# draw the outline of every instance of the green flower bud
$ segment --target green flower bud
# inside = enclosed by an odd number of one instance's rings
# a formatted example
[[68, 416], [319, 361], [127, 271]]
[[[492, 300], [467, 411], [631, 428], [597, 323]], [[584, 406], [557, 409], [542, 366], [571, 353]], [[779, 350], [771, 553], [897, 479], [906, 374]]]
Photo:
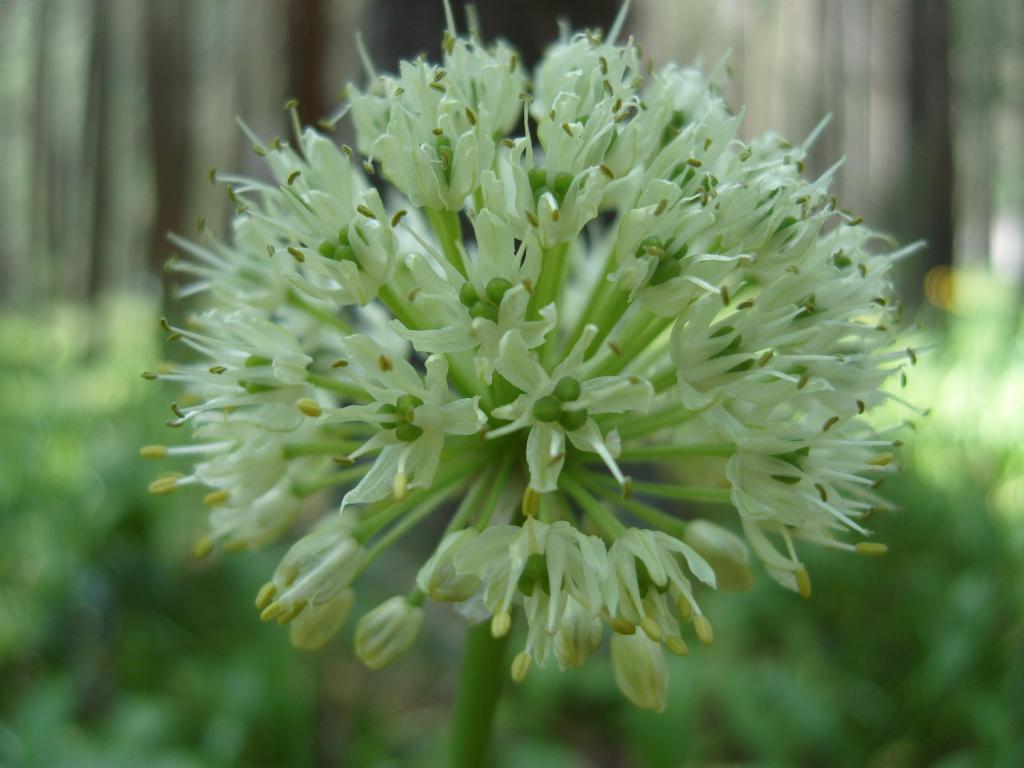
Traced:
[[664, 710], [667, 697], [668, 673], [661, 645], [652, 641], [642, 631], [626, 635], [617, 633], [612, 636], [611, 647], [614, 676], [620, 690], [635, 706], [660, 712]]
[[472, 307], [480, 298], [471, 282], [464, 282], [459, 289], [459, 299], [462, 304], [468, 307]]
[[483, 301], [479, 301], [470, 308], [470, 316], [474, 318], [482, 318], [491, 320], [493, 322], [497, 322], [498, 318], [498, 309], [493, 304]]
[[350, 588], [344, 590], [323, 603], [308, 605], [290, 624], [289, 637], [293, 646], [300, 649], [313, 650], [320, 648], [330, 640], [345, 623], [355, 599], [355, 592]]
[[571, 186], [574, 179], [573, 175], [566, 172], [561, 172], [556, 175], [552, 189], [552, 191], [557, 201], [561, 203], [564, 199]]
[[499, 304], [507, 291], [512, 288], [512, 283], [505, 278], [497, 277], [489, 281], [486, 287], [486, 293], [488, 298], [495, 304]]
[[675, 259], [665, 259], [658, 262], [650, 280], [649, 284], [653, 286], [661, 285], [671, 279], [679, 276], [682, 271], [681, 265]]
[[395, 424], [395, 434], [398, 439], [403, 442], [413, 442], [419, 438], [423, 433], [423, 429], [407, 421], [402, 421]]
[[588, 412], [584, 408], [579, 410], [563, 411], [559, 417], [558, 422], [565, 431], [571, 432], [581, 428], [586, 424], [589, 418]]
[[555, 398], [551, 396], [546, 396], [537, 400], [534, 404], [532, 411], [534, 418], [543, 422], [553, 422], [558, 420], [562, 412], [560, 402]]
[[460, 574], [455, 567], [455, 558], [461, 549], [475, 540], [477, 534], [475, 530], [467, 528], [446, 535], [432, 556], [420, 570], [417, 579], [417, 587], [432, 600], [439, 602], [461, 602], [470, 598], [481, 585], [481, 580], [478, 576]]
[[370, 669], [380, 669], [395, 661], [415, 640], [423, 622], [424, 612], [421, 607], [412, 605], [406, 597], [396, 596], [386, 601], [362, 617], [357, 625], [355, 639], [355, 651], [359, 659]]
[[576, 378], [566, 376], [560, 379], [555, 386], [553, 393], [556, 398], [562, 402], [571, 402], [577, 400], [580, 396], [582, 392], [581, 384]]

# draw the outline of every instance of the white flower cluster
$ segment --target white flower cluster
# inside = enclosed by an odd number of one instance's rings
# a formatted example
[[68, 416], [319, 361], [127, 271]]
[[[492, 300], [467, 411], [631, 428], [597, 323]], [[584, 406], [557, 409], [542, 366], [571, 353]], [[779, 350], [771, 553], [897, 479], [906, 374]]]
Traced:
[[[256, 600], [264, 618], [289, 623], [296, 645], [317, 648], [341, 626], [353, 603], [352, 583], [387, 547], [433, 513], [448, 514], [446, 528], [409, 595], [392, 598], [362, 618], [355, 632], [357, 654], [371, 667], [385, 666], [411, 645], [422, 623], [424, 598], [454, 603], [502, 637], [521, 613], [525, 640], [511, 667], [515, 680], [553, 656], [561, 668], [580, 666], [610, 629], [616, 679], [625, 696], [642, 707], [664, 707], [667, 675], [662, 649], [685, 656], [687, 632], [710, 643], [713, 629], [696, 601], [700, 588], [746, 589], [752, 580], [747, 544], [781, 585], [809, 597], [810, 581], [797, 547], [808, 543], [878, 555], [885, 545], [842, 541], [847, 532], [868, 536], [868, 517], [887, 506], [875, 489], [893, 465], [893, 441], [864, 416], [887, 397], [880, 385], [915, 355], [893, 350], [901, 313], [888, 276], [897, 252], [828, 195], [829, 178], [804, 178], [805, 149], [770, 134], [746, 143], [736, 138], [740, 119], [696, 70], [644, 66], [639, 46], [587, 32], [558, 41], [529, 77], [510, 48], [456, 35], [450, 22], [440, 64], [419, 59], [350, 91], [348, 109], [358, 138], [356, 151], [309, 131], [253, 149], [268, 161], [273, 182], [219, 175], [238, 209], [230, 241], [177, 239], [184, 294], [206, 294], [209, 308], [182, 327], [163, 326], [203, 359], [144, 375], [187, 384], [170, 426], [193, 422], [191, 446], [143, 448], [145, 457], [193, 456], [192, 471], [161, 476], [150, 486], [155, 493], [200, 484], [212, 509], [210, 530], [197, 549], [259, 547], [294, 526], [306, 497], [325, 488], [344, 490], [340, 509], [296, 541]], [[738, 513], [738, 536], [723, 523], [730, 506]], [[392, 184], [383, 199], [368, 173]]]

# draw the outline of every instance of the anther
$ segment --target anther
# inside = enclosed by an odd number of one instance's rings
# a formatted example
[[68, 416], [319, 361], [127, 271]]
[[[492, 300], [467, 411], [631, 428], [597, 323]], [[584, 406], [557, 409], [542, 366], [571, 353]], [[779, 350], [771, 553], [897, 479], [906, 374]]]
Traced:
[[888, 548], [886, 544], [878, 542], [858, 542], [855, 546], [856, 553], [863, 556], [880, 556], [886, 554]]
[[192, 551], [193, 556], [197, 559], [202, 559], [208, 556], [212, 551], [214, 547], [214, 541], [212, 537], [208, 535], [203, 535], [194, 543]]
[[366, 206], [361, 204], [362, 205], [357, 206], [356, 211], [363, 216], [372, 220], [376, 220], [376, 216], [373, 211]]
[[215, 506], [223, 504], [230, 499], [230, 492], [225, 489], [220, 489], [206, 494], [203, 498], [203, 503], [210, 506]]
[[302, 263], [305, 261], [305, 257], [301, 250], [292, 246], [287, 247], [287, 251], [298, 263]]
[[677, 610], [682, 620], [686, 621], [691, 617], [693, 610], [691, 603], [687, 600], [685, 596], [680, 595], [677, 601]]
[[385, 354], [381, 354], [378, 359], [378, 366], [382, 372], [389, 372], [394, 369], [394, 364], [391, 358]]
[[156, 460], [165, 458], [167, 454], [167, 447], [163, 445], [147, 445], [140, 448], [139, 453], [142, 458], [153, 460]]
[[260, 614], [260, 619], [265, 622], [270, 622], [286, 612], [286, 606], [280, 601], [272, 603], [262, 610]]
[[671, 636], [665, 640], [666, 648], [672, 653], [677, 656], [684, 657], [688, 655], [688, 646], [682, 638], [677, 636]]
[[616, 633], [622, 635], [633, 635], [636, 631], [636, 626], [627, 620], [620, 617], [614, 619], [611, 623], [611, 629]]
[[526, 677], [530, 669], [532, 662], [532, 658], [530, 654], [524, 651], [520, 651], [515, 657], [511, 666], [511, 676], [514, 682], [521, 683]]
[[262, 611], [270, 604], [277, 593], [277, 586], [272, 582], [266, 582], [260, 589], [255, 599], [255, 604], [256, 608]]
[[694, 629], [699, 639], [703, 644], [708, 645], [712, 643], [714, 639], [714, 634], [712, 626], [708, 619], [703, 614], [699, 614], [693, 617]]
[[296, 170], [291, 173], [287, 178], [287, 183], [289, 186], [293, 184], [295, 180], [301, 176], [301, 170]]
[[503, 637], [508, 633], [511, 623], [511, 617], [509, 613], [505, 611], [499, 611], [493, 615], [490, 627], [492, 636], [496, 639]]
[[805, 568], [801, 567], [794, 572], [794, 574], [796, 581], [798, 592], [802, 598], [807, 599], [811, 596], [812, 592], [811, 580], [810, 579], [809, 574]]
[[398, 471], [395, 475], [393, 481], [392, 490], [393, 496], [396, 501], [400, 501], [405, 499], [407, 492], [407, 488], [408, 478], [405, 472]]
[[541, 494], [528, 485], [523, 494], [521, 506], [523, 516], [528, 518], [535, 517], [539, 510], [541, 498]]
[[640, 625], [647, 637], [654, 642], [661, 642], [663, 635], [660, 627], [655, 619], [650, 616], [645, 616]]
[[314, 400], [310, 398], [302, 398], [295, 403], [300, 411], [307, 416], [312, 417], [318, 417], [322, 414], [322, 410], [319, 404]]
[[156, 495], [166, 495], [178, 489], [178, 476], [165, 476], [152, 481], [148, 486], [149, 493]]

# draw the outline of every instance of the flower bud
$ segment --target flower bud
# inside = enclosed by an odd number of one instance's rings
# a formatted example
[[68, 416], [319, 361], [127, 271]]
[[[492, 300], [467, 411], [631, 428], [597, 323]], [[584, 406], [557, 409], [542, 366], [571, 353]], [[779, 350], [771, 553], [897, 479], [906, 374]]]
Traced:
[[355, 597], [355, 592], [350, 588], [344, 590], [325, 602], [309, 606], [294, 619], [290, 626], [290, 642], [297, 648], [308, 650], [318, 649], [334, 636], [345, 622], [351, 610]]
[[599, 646], [602, 638], [603, 628], [600, 619], [586, 612], [575, 599], [568, 599], [562, 623], [554, 639], [554, 652], [561, 670], [580, 667]]
[[615, 679], [620, 691], [633, 703], [639, 707], [660, 712], [664, 710], [667, 696], [668, 674], [661, 645], [652, 641], [642, 632], [629, 635], [613, 634], [611, 642], [612, 660]]
[[705, 520], [694, 520], [687, 525], [684, 540], [706, 560], [715, 572], [717, 586], [723, 590], [736, 591], [748, 590], [752, 585], [754, 578], [749, 561], [749, 552], [743, 540], [725, 528]]
[[459, 550], [476, 537], [476, 532], [472, 529], [463, 529], [446, 535], [431, 557], [420, 570], [417, 579], [417, 587], [433, 600], [439, 602], [462, 602], [472, 596], [480, 586], [481, 581], [475, 574], [460, 575], [455, 567], [455, 558]]
[[309, 606], [314, 607], [330, 601], [349, 587], [361, 568], [365, 555], [363, 547], [350, 535], [348, 522], [340, 517], [334, 517], [317, 526], [313, 531], [297, 541], [287, 552], [275, 572], [271, 583], [273, 601], [262, 609], [261, 618], [268, 620], [291, 621]]
[[416, 639], [424, 618], [424, 612], [421, 607], [412, 605], [405, 596], [395, 596], [386, 601], [362, 617], [356, 626], [355, 646], [356, 654], [363, 663], [371, 669], [383, 668], [398, 658]]

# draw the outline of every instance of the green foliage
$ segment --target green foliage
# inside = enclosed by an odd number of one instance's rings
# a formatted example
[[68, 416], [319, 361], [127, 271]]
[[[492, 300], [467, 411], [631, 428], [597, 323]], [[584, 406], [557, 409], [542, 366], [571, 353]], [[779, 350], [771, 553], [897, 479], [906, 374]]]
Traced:
[[[144, 487], [156, 470], [137, 456], [137, 448], [163, 430], [167, 393], [138, 377], [140, 361], [158, 359], [156, 319], [136, 303], [120, 302], [92, 312], [66, 310], [0, 318], [0, 608], [0, 669], [8, 683], [0, 694], [0, 766], [157, 766], [439, 765], [444, 749], [460, 643], [455, 619], [432, 611], [417, 649], [391, 669], [369, 674], [353, 661], [347, 638], [314, 656], [293, 651], [279, 628], [260, 624], [248, 598], [273, 568], [274, 553], [238, 555], [197, 562], [187, 554], [203, 523], [198, 499], [185, 493], [150, 497]], [[808, 553], [815, 594], [806, 602], [762, 576], [747, 596], [702, 601], [716, 628], [716, 642], [672, 663], [669, 707], [660, 717], [628, 706], [615, 689], [606, 654], [576, 671], [533, 670], [523, 686], [506, 685], [495, 741], [498, 766], [681, 766], [718, 764], [772, 766], [1014, 766], [1024, 763], [1019, 704], [1024, 698], [1024, 564], [1020, 494], [1024, 469], [1018, 397], [1024, 375], [1012, 304], [990, 284], [962, 277], [948, 333], [911, 373], [907, 399], [934, 404], [902, 452], [908, 470], [885, 490], [902, 511], [879, 518], [875, 530], [891, 551], [880, 560], [833, 552]], [[398, 552], [394, 580], [366, 598], [362, 611], [406, 582]]]

